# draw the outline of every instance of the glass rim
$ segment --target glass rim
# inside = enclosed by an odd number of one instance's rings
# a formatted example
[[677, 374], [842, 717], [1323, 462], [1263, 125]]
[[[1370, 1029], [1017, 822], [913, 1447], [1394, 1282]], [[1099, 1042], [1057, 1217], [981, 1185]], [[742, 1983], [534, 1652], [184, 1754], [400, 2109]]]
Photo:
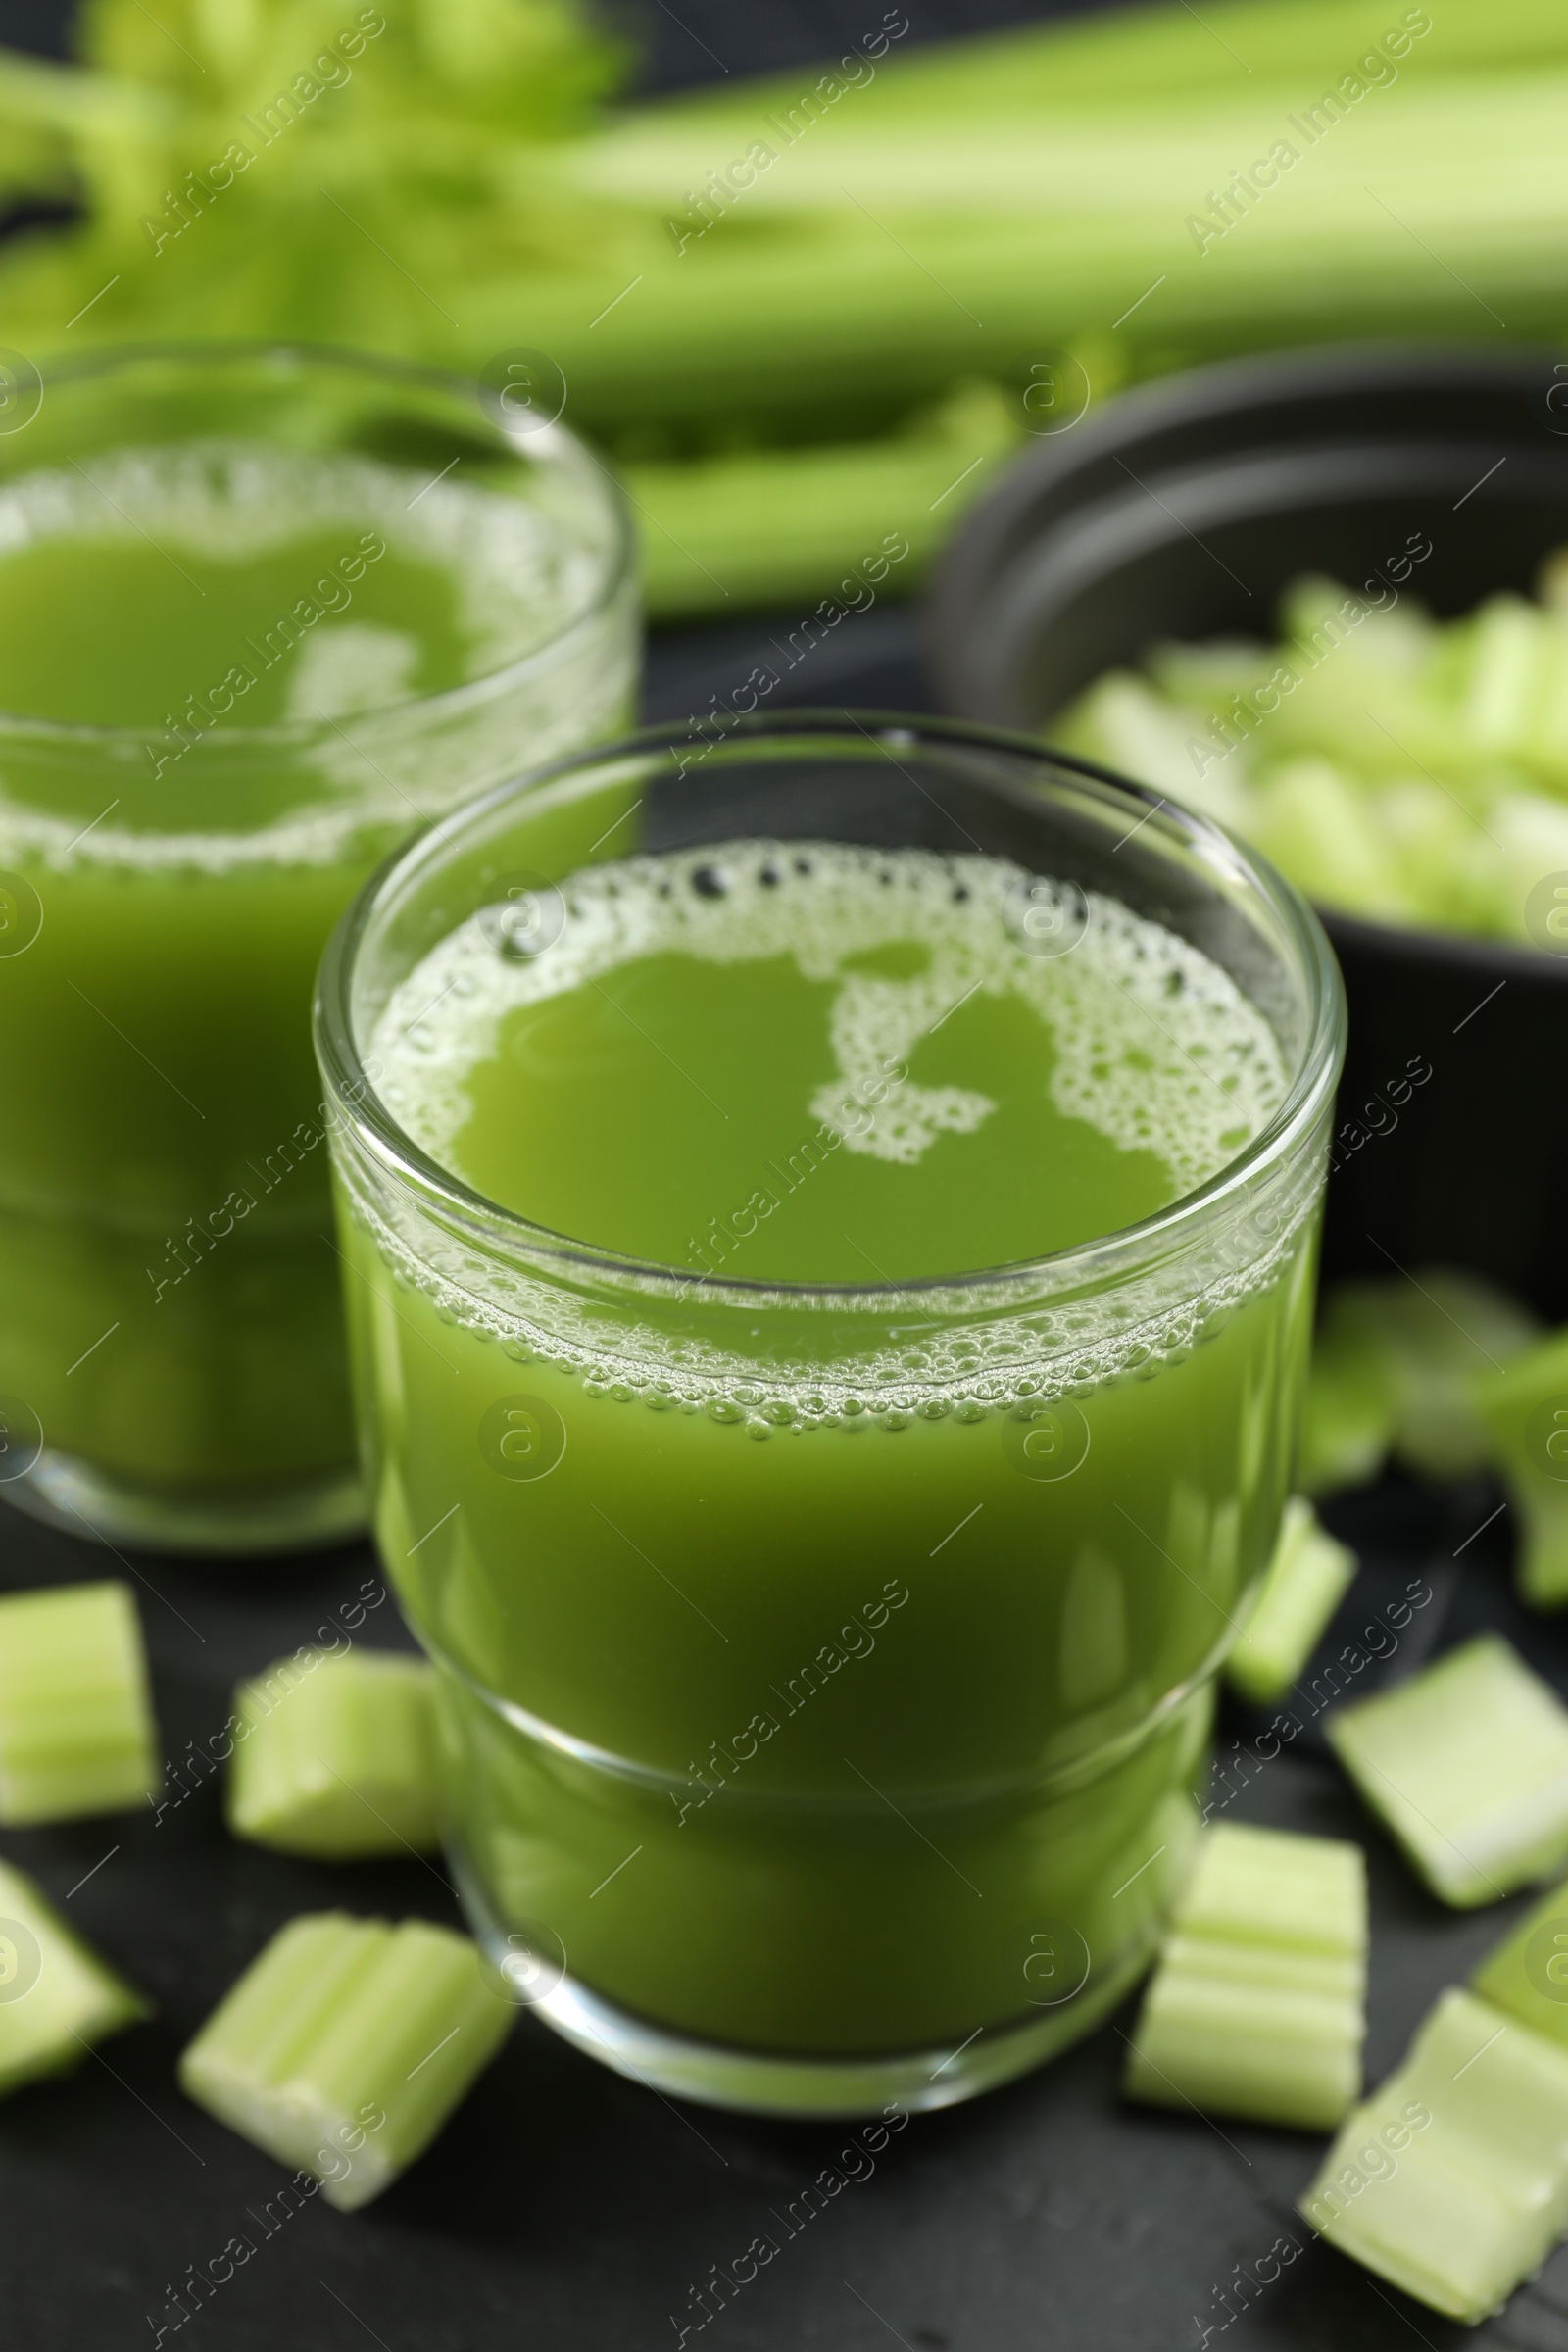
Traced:
[[[416, 713], [461, 713], [471, 705], [497, 696], [560, 660], [620, 595], [635, 570], [636, 541], [627, 495], [614, 472], [597, 457], [585, 439], [557, 419], [510, 439], [477, 400], [478, 380], [416, 361], [336, 345], [290, 338], [159, 339], [108, 344], [37, 365], [42, 401], [51, 387], [110, 374], [118, 368], [155, 361], [174, 362], [198, 372], [205, 367], [283, 360], [423, 388], [470, 403], [502, 437], [497, 453], [531, 454], [537, 446], [544, 459], [599, 495], [612, 526], [612, 540], [592, 595], [563, 627], [518, 659], [439, 692], [410, 696], [349, 715], [348, 720], [304, 719], [251, 727], [220, 725], [211, 731], [218, 747], [293, 749], [343, 732], [343, 726]], [[0, 709], [0, 743], [137, 751], [169, 740], [165, 725], [106, 725], [57, 720]]]
[[313, 1027], [320, 1070], [339, 1124], [371, 1150], [378, 1166], [461, 1224], [473, 1241], [516, 1242], [540, 1270], [631, 1283], [651, 1299], [785, 1307], [807, 1303], [863, 1309], [1013, 1290], [1076, 1290], [1167, 1255], [1249, 1200], [1261, 1177], [1289, 1157], [1331, 1101], [1343, 1058], [1347, 1024], [1343, 980], [1327, 935], [1306, 899], [1257, 851], [1220, 823], [1095, 763], [1006, 730], [919, 713], [803, 708], [741, 716], [716, 750], [760, 740], [883, 744], [907, 753], [913, 741], [1004, 754], [1112, 796], [1142, 824], [1167, 826], [1263, 902], [1280, 921], [1298, 956], [1308, 1025], [1299, 1059], [1278, 1110], [1255, 1137], [1206, 1181], [1144, 1219], [1065, 1249], [989, 1268], [862, 1283], [748, 1279], [640, 1259], [559, 1233], [490, 1200], [427, 1154], [404, 1130], [378, 1095], [354, 1033], [351, 998], [359, 953], [385, 900], [502, 807], [567, 777], [676, 752], [689, 739], [675, 722], [649, 726], [517, 774], [423, 828], [387, 857], [352, 900], [330, 935], [318, 975]]

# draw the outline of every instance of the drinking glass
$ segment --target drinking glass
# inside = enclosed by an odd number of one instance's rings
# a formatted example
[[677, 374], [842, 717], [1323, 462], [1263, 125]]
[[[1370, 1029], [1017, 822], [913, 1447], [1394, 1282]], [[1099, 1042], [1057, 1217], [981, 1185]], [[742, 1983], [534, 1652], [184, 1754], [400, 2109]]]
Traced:
[[[1326, 1142], [1345, 1027], [1336, 966], [1310, 909], [1257, 856], [1205, 819], [1021, 739], [921, 719], [825, 712], [750, 717], [703, 739], [652, 731], [500, 787], [406, 848], [368, 885], [333, 936], [318, 991], [317, 1043], [329, 1102], [362, 1446], [377, 1541], [411, 1625], [436, 1667], [452, 1856], [468, 1913], [505, 1984], [579, 2046], [663, 2091], [762, 2112], [827, 2114], [941, 2106], [1007, 2078], [1088, 2032], [1146, 1967], [1193, 1851], [1218, 1669], [1277, 1536], [1306, 1359]], [[787, 1283], [635, 1261], [498, 1207], [420, 1151], [378, 1090], [371, 1040], [394, 992], [467, 916], [491, 925], [498, 956], [534, 953], [573, 920], [573, 877], [633, 854], [759, 842], [1004, 858], [1054, 885], [1022, 907], [1030, 954], [1071, 954], [1104, 898], [1159, 923], [1226, 973], [1277, 1041], [1285, 1087], [1277, 1112], [1215, 1176], [1153, 1216], [1053, 1255], [927, 1280]], [[627, 1134], [623, 1185], [643, 1181], [645, 1148]]]
[[[625, 724], [636, 672], [639, 620], [620, 495], [586, 449], [537, 408], [424, 369], [334, 351], [218, 346], [112, 350], [48, 369], [0, 420], [0, 562], [26, 559], [64, 618], [39, 644], [53, 701], [46, 713], [0, 711], [0, 1496], [77, 1532], [167, 1548], [246, 1552], [333, 1540], [361, 1523], [320, 1103], [308, 1036], [312, 979], [329, 929], [357, 886], [397, 840], [488, 783]], [[142, 685], [107, 624], [94, 662], [80, 653], [87, 606], [137, 566], [134, 619], [186, 689], [161, 716], [122, 723]], [[469, 614], [476, 651], [439, 691], [417, 691], [422, 627], [450, 607]], [[386, 625], [386, 585], [399, 565], [408, 629]]]

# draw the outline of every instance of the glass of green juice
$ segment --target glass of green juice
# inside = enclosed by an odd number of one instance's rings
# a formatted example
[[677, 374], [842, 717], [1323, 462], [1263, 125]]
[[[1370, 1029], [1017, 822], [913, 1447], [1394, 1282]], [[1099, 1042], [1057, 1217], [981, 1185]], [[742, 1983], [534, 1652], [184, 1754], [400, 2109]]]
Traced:
[[329, 1102], [360, 1433], [377, 1539], [411, 1624], [437, 1667], [451, 1851], [466, 1906], [502, 1983], [577, 2044], [661, 2090], [769, 2113], [834, 2114], [945, 2104], [1012, 2076], [1087, 2032], [1145, 1967], [1194, 1846], [1216, 1674], [1272, 1545], [1291, 1472], [1344, 1003], [1330, 951], [1309, 909], [1258, 857], [1200, 817], [1017, 739], [914, 718], [781, 711], [681, 741], [657, 731], [564, 761], [487, 795], [385, 864], [335, 932], [318, 990], [318, 1048]]
[[310, 990], [322, 946], [345, 902], [395, 843], [484, 786], [626, 724], [638, 660], [638, 613], [622, 500], [596, 460], [514, 381], [498, 393], [420, 369], [327, 350], [218, 346], [113, 351], [49, 369], [7, 404], [0, 440], [0, 1495], [76, 1531], [167, 1548], [256, 1552], [331, 1540], [362, 1524], [319, 1094], [309, 1040]]

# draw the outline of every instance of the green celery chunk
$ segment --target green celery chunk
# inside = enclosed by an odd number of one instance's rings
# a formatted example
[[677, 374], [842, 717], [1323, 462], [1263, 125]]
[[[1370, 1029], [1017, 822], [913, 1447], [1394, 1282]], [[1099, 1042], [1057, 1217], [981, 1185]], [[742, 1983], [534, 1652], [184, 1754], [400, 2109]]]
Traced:
[[19, 1592], [0, 1598], [0, 1822], [16, 1826], [122, 1810], [137, 1805], [159, 1786], [162, 1777], [142, 1641], [133, 1598], [123, 1582], [104, 1582]]
[[1278, 764], [1256, 791], [1244, 825], [1250, 836], [1312, 899], [1345, 911], [1396, 920], [1414, 912], [1406, 902], [1393, 846], [1383, 838], [1370, 798], [1349, 775], [1321, 756], [1309, 753]]
[[1323, 1530], [1310, 1503], [1298, 1494], [1287, 1501], [1276, 1547], [1254, 1604], [1226, 1665], [1227, 1678], [1242, 1696], [1259, 1703], [1277, 1698], [1294, 1685], [1356, 1572], [1356, 1556]]
[[0, 1861], [0, 2096], [27, 2082], [72, 2071], [97, 2041], [141, 2020], [150, 2013], [146, 2004], [72, 1931], [29, 1877]]
[[328, 2202], [346, 2212], [369, 2202], [422, 2152], [505, 2038], [514, 2012], [482, 1976], [477, 1947], [463, 1935], [414, 1919], [398, 1925], [328, 1913], [296, 1918], [274, 1936], [186, 2049], [178, 2066], [181, 2086], [194, 2101], [289, 2167], [315, 2174]]
[[1392, 1690], [1336, 1708], [1325, 1721], [1327, 1738], [1369, 1807], [1381, 1818], [1432, 1890], [1454, 1907], [1477, 1907], [1548, 1875], [1568, 1857], [1568, 1711], [1502, 1637], [1484, 1634]]
[[1472, 1975], [1473, 1991], [1546, 2037], [1568, 2047], [1568, 1883], [1546, 1894]]
[[1490, 1435], [1493, 1456], [1518, 1516], [1516, 1579], [1522, 1598], [1539, 1607], [1556, 1607], [1568, 1602], [1568, 1332], [1557, 1332], [1507, 1365], [1504, 1371], [1478, 1380], [1474, 1392], [1477, 1408]]
[[1490, 1449], [1489, 1433], [1474, 1401], [1477, 1379], [1518, 1357], [1540, 1334], [1535, 1317], [1479, 1276], [1442, 1267], [1417, 1269], [1415, 1275], [1346, 1283], [1336, 1289], [1326, 1317], [1343, 1340], [1356, 1334], [1368, 1350], [1382, 1355], [1394, 1396], [1394, 1450], [1412, 1472], [1437, 1479], [1451, 1479], [1483, 1467]]
[[278, 1661], [236, 1690], [233, 1714], [247, 1730], [236, 1733], [226, 1790], [227, 1825], [235, 1836], [288, 1852], [340, 1859], [413, 1849], [430, 1851], [439, 1843], [436, 1804], [436, 1742], [431, 1671], [421, 1659], [356, 1650], [343, 1654], [309, 1652]]
[[1474, 2324], [1499, 2309], [1511, 2290], [1538, 2270], [1568, 2224], [1568, 2052], [1471, 1994], [1451, 1989], [1442, 1996], [1421, 2029], [1402, 2067], [1346, 2123], [1298, 2208], [1321, 2235], [1346, 2253], [1447, 2317]]
[[1335, 1296], [1330, 1294], [1315, 1337], [1306, 1385], [1298, 1479], [1304, 1494], [1317, 1494], [1366, 1483], [1379, 1474], [1393, 1442], [1396, 1415], [1396, 1385], [1386, 1351], [1369, 1338], [1359, 1318], [1337, 1311]]
[[1313, 2130], [1331, 2128], [1346, 2113], [1359, 2091], [1367, 1947], [1365, 1863], [1358, 1847], [1340, 1841], [1224, 1824], [1207, 1831], [1142, 2010], [1123, 2080], [1128, 2095], [1158, 2105], [1183, 2106]]

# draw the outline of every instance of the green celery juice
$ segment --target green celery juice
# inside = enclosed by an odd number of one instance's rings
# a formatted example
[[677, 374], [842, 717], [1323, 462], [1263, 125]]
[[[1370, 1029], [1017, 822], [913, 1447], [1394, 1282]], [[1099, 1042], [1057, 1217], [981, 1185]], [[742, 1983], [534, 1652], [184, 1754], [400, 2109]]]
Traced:
[[179, 1508], [348, 1479], [353, 1452], [319, 1094], [308, 1039], [312, 978], [330, 925], [369, 867], [401, 837], [464, 791], [616, 721], [630, 681], [630, 626], [600, 647], [594, 683], [573, 675], [518, 697], [490, 689], [593, 598], [596, 559], [523, 501], [410, 462], [217, 436], [95, 449], [0, 480], [0, 1375], [15, 1445], [29, 1429], [89, 1482], [65, 1497], [93, 1519], [94, 1481], [148, 1498], [150, 1532], [180, 1540]]
[[378, 1211], [343, 1153], [348, 1299], [377, 1536], [413, 1624], [440, 1666], [456, 1844], [470, 1899], [491, 1928], [621, 2013], [700, 2042], [808, 2058], [949, 2048], [980, 2029], [1036, 2029], [1040, 2052], [1084, 2031], [1143, 1964], [1191, 1848], [1215, 1669], [1273, 1538], [1287, 1480], [1312, 1283], [1310, 1206], [1187, 1298], [1094, 1284], [1025, 1314], [977, 1277], [1083, 1246], [1159, 1213], [1238, 1157], [1289, 1093], [1274, 1033], [1223, 970], [1172, 932], [1100, 896], [1072, 952], [1042, 956], [1016, 909], [1046, 904], [1049, 935], [1071, 919], [1070, 895], [988, 856], [745, 840], [589, 865], [539, 898], [521, 945], [493, 906], [453, 929], [393, 992], [370, 1045], [379, 1098], [423, 1154], [487, 1201], [618, 1264], [612, 1290], [565, 1259], [549, 1282]]

